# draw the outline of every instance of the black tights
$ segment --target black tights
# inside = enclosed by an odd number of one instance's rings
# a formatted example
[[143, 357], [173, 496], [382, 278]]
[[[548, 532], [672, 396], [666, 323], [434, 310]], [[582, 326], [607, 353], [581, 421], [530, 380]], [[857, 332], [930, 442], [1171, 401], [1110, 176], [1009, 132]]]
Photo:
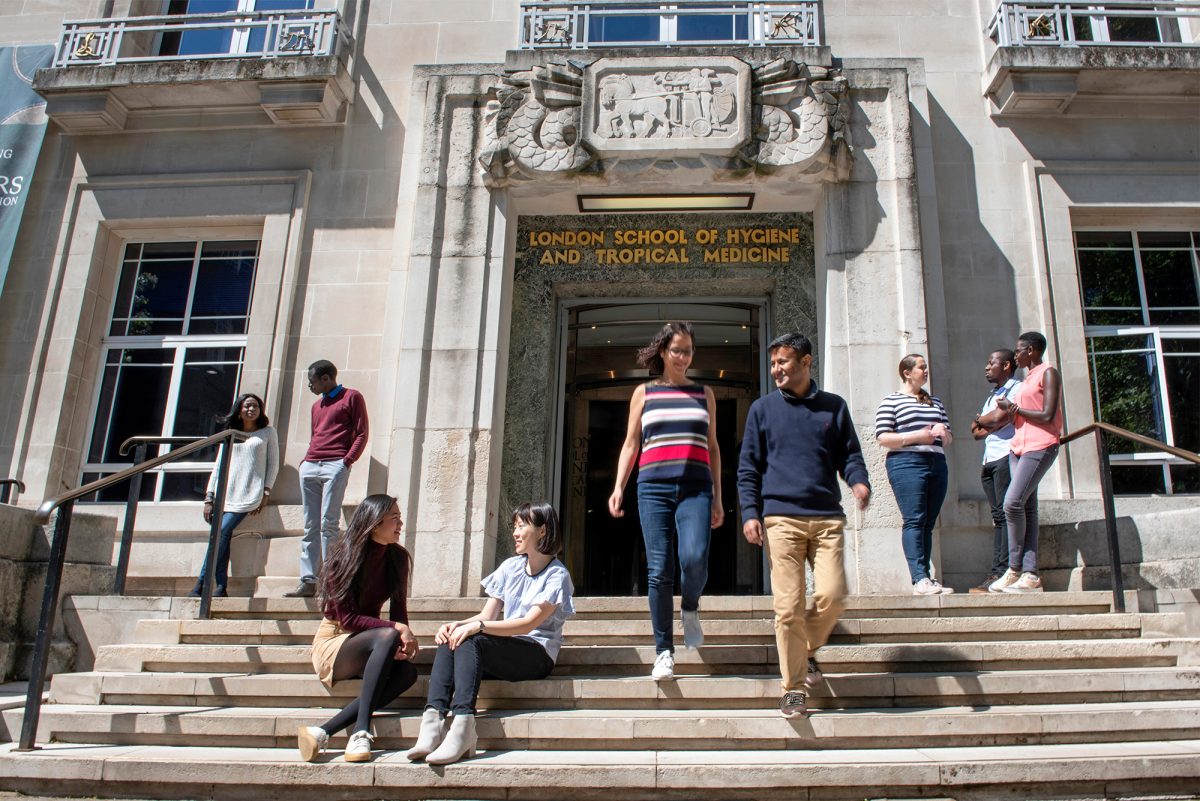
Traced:
[[369, 730], [372, 713], [386, 705], [415, 683], [417, 675], [415, 668], [409, 660], [397, 661], [394, 656], [400, 643], [399, 631], [391, 627], [385, 628], [379, 627], [352, 634], [343, 644], [336, 655], [333, 672], [334, 682], [362, 677], [361, 694], [320, 728], [333, 735], [355, 722], [354, 732]]

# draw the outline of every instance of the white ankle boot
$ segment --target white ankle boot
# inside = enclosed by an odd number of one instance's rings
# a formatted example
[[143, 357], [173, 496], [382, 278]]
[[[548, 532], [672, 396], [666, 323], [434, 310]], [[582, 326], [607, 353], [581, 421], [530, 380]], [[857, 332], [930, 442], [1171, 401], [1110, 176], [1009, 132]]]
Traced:
[[406, 752], [406, 758], [414, 761], [423, 759], [437, 749], [444, 739], [449, 723], [438, 710], [431, 708], [426, 708], [423, 713], [418, 737], [414, 746]]
[[425, 760], [427, 764], [438, 765], [453, 763], [465, 757], [469, 758], [475, 755], [477, 740], [474, 715], [464, 714], [454, 714], [449, 730], [441, 744], [436, 750], [426, 756]]

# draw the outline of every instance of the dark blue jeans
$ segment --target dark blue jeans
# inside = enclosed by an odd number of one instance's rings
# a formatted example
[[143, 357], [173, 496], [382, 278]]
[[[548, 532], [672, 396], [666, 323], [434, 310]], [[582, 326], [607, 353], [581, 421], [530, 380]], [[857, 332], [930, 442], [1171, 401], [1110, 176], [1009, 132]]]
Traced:
[[638, 483], [638, 508], [646, 551], [648, 575], [648, 601], [657, 652], [674, 651], [673, 643], [674, 541], [678, 554], [681, 576], [681, 608], [686, 611], [696, 611], [708, 576], [712, 490], [708, 485], [680, 485], [663, 482]]
[[[217, 588], [224, 590], [227, 588], [231, 543], [233, 531], [248, 515], [244, 512], [225, 512], [222, 517], [216, 556], [215, 572], [216, 578], [215, 583]], [[206, 580], [207, 559], [202, 562], [199, 580], [200, 585]]]
[[994, 528], [993, 551], [990, 573], [998, 577], [1007, 570], [1009, 563], [1009, 546], [1006, 514], [1004, 508], [1004, 502], [1010, 482], [1009, 454], [997, 460], [984, 464], [981, 473], [981, 483], [989, 504]]
[[903, 519], [902, 544], [913, 584], [930, 576], [930, 564], [932, 549], [932, 532], [947, 491], [948, 473], [945, 459], [942, 454], [922, 452], [893, 452], [886, 457], [886, 468], [891, 486]]

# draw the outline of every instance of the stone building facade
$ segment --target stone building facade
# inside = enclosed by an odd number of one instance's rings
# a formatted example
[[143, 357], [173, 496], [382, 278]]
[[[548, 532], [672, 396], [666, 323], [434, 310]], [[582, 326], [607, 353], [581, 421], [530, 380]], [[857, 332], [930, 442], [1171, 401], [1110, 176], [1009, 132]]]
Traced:
[[[990, 550], [978, 479], [979, 448], [965, 433], [986, 392], [985, 356], [1028, 328], [1043, 331], [1064, 377], [1067, 428], [1104, 419], [1197, 451], [1200, 354], [1200, 18], [1176, 11], [1106, 11], [1079, 2], [1059, 15], [1008, 0], [813, 0], [771, 4], [767, 15], [679, 13], [687, 3], [582, 19], [574, 3], [507, 0], [298, 0], [289, 14], [270, 17], [284, 3], [79, 0], [46, 8], [32, 0], [0, 9], [0, 45], [59, 42], [57, 62], [34, 79], [51, 120], [0, 304], [0, 473], [24, 479], [29, 503], [120, 468], [119, 439], [133, 433], [207, 435], [237, 390], [261, 393], [280, 432], [284, 466], [267, 512], [247, 525], [234, 550], [235, 575], [294, 577], [299, 517], [297, 471], [308, 441], [307, 364], [327, 357], [369, 401], [371, 444], [351, 477], [346, 503], [381, 490], [399, 497], [419, 595], [469, 595], [508, 547], [508, 512], [516, 502], [548, 496], [564, 511], [570, 566], [585, 592], [621, 594], [638, 591], [637, 535], [601, 515], [630, 388], [640, 379], [631, 354], [664, 319], [691, 318], [698, 326], [697, 378], [718, 388], [725, 465], [734, 465], [744, 410], [767, 386], [765, 342], [795, 328], [816, 342], [819, 383], [847, 397], [867, 452], [877, 499], [847, 522], [851, 591], [896, 591], [908, 586], [895, 510], [871, 424], [878, 401], [897, 386], [896, 363], [907, 352], [925, 353], [956, 430], [939, 559], [943, 576], [964, 581], [984, 571]], [[191, 581], [203, 545], [197, 494], [209, 467], [197, 461], [158, 476], [140, 513], [134, 575]], [[1119, 489], [1155, 497], [1139, 510], [1194, 506], [1200, 471], [1123, 449], [1114, 462]], [[1089, 517], [1099, 490], [1095, 448], [1072, 446], [1041, 486], [1052, 519]], [[720, 557], [711, 592], [761, 592], [761, 560], [740, 541], [735, 513], [714, 538]]]

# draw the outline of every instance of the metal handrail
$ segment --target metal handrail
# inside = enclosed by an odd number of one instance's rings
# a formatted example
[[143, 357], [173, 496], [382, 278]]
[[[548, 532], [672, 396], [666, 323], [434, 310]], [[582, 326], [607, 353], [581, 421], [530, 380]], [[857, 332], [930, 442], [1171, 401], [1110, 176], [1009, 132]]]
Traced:
[[[745, 45], [755, 47], [778, 45], [819, 46], [822, 42], [821, 0], [689, 0], [667, 4], [647, 4], [641, 0], [521, 0], [520, 9], [520, 49], [588, 49], [594, 47], [710, 45]], [[746, 28], [745, 36], [723, 38], [650, 41], [591, 40], [591, 23], [597, 20], [641, 17], [665, 20], [696, 16], [741, 18]]]
[[[130, 490], [118, 564], [121, 592], [124, 588], [123, 571], [127, 570], [128, 558], [142, 477], [145, 473], [162, 465], [207, 448], [246, 439], [248, 435], [243, 431], [229, 429], [205, 438], [152, 437], [132, 437], [122, 444], [120, 452], [125, 454], [129, 446], [135, 446], [135, 465], [43, 502], [35, 513], [35, 522], [40, 525], [48, 523], [51, 515], [58, 510], [47, 563], [47, 572], [18, 747], [18, 751], [34, 751], [55, 616], [57, 607], [73, 509], [76, 500], [129, 480]], [[212, 585], [215, 575], [215, 552], [224, 506], [232, 448], [222, 447], [218, 461], [218, 478], [206, 558], [206, 580], [202, 586], [199, 617], [208, 618], [211, 611]], [[185, 444], [162, 455], [145, 460], [146, 449], [152, 444], [179, 444], [182, 440]]]
[[1194, 0], [1078, 0], [1000, 0], [984, 33], [1002, 47], [1032, 45], [1066, 47], [1091, 46], [1149, 46], [1194, 47], [1200, 45], [1200, 41], [1132, 41], [1104, 39], [1080, 39], [1076, 37], [1075, 24], [1077, 20], [1101, 20], [1138, 18], [1160, 20], [1200, 19], [1200, 3]]
[[18, 495], [25, 492], [26, 488], [24, 484], [21, 480], [14, 478], [5, 478], [0, 480], [0, 504], [9, 504], [13, 487], [16, 487]]
[[1106, 531], [1109, 547], [1111, 576], [1114, 610], [1120, 613], [1125, 612], [1122, 566], [1117, 531], [1115, 506], [1108, 450], [1108, 435], [1114, 435], [1152, 449], [1167, 453], [1194, 464], [1200, 465], [1200, 455], [1101, 421], [1096, 421], [1059, 438], [1060, 445], [1066, 446], [1088, 434], [1094, 434], [1096, 439]]

